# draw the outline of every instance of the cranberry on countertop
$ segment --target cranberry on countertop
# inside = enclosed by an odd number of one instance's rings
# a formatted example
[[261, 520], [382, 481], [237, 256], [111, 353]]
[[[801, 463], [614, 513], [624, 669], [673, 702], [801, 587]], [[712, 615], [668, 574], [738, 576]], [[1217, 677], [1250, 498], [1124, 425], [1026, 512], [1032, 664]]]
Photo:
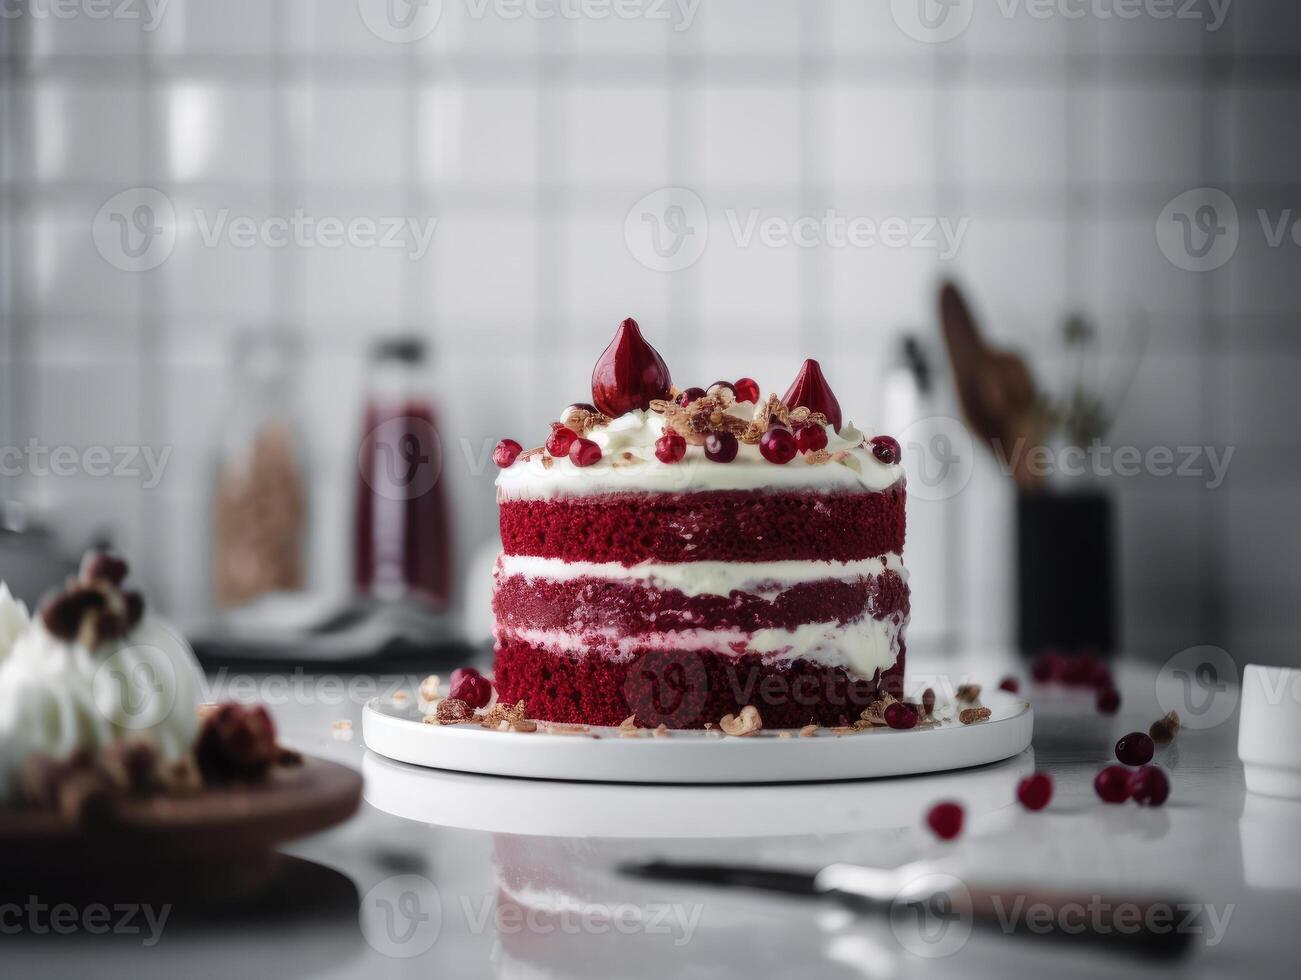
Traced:
[[1054, 788], [1052, 778], [1048, 773], [1037, 772], [1019, 781], [1017, 789], [1017, 796], [1019, 801], [1027, 810], [1038, 811], [1046, 807], [1051, 800]]
[[960, 804], [945, 801], [936, 804], [927, 812], [926, 821], [933, 832], [942, 840], [951, 840], [957, 837], [961, 832], [964, 819], [964, 810]]
[[1114, 804], [1125, 802], [1129, 797], [1129, 771], [1120, 765], [1110, 765], [1101, 770], [1095, 778], [1094, 785], [1095, 793], [1105, 802]]
[[1162, 806], [1169, 796], [1170, 786], [1168, 778], [1163, 770], [1156, 766], [1146, 765], [1129, 775], [1129, 791], [1131, 796], [1138, 804], [1146, 806]]
[[1139, 732], [1132, 732], [1120, 737], [1115, 746], [1115, 756], [1122, 763], [1129, 766], [1143, 766], [1152, 759], [1154, 752], [1154, 742], [1149, 735]]

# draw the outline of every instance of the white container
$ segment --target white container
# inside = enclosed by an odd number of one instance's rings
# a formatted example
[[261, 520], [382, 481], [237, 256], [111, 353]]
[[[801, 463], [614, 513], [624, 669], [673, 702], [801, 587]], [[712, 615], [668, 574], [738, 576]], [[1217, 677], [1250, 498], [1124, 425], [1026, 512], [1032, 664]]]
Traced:
[[1246, 788], [1253, 793], [1301, 800], [1301, 670], [1248, 664], [1244, 672], [1241, 695], [1238, 754], [1244, 766]]

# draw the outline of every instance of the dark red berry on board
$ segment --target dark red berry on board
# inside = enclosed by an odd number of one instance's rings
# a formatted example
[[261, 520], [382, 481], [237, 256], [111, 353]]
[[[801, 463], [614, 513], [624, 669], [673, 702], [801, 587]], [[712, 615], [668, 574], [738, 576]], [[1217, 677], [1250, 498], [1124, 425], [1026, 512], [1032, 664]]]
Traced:
[[934, 805], [927, 814], [926, 821], [928, 825], [941, 840], [951, 840], [955, 838], [961, 833], [964, 817], [964, 811], [961, 805], [953, 802], [942, 802]]
[[1122, 803], [1129, 798], [1129, 771], [1122, 766], [1112, 765], [1106, 767], [1099, 772], [1095, 778], [1094, 783], [1095, 792], [1105, 803]]
[[1113, 688], [1098, 690], [1095, 699], [1096, 708], [1102, 715], [1113, 716], [1118, 712], [1121, 701], [1119, 693]]
[[1035, 811], [1043, 809], [1051, 800], [1054, 788], [1051, 776], [1046, 773], [1037, 772], [1023, 779], [1018, 783], [1017, 792], [1018, 801], [1028, 810]]
[[647, 410], [652, 400], [667, 399], [672, 385], [670, 373], [662, 357], [642, 336], [635, 319], [629, 318], [621, 322], [613, 340], [598, 359], [592, 374], [593, 402], [602, 413], [613, 418], [637, 409]]
[[728, 463], [735, 459], [739, 449], [739, 442], [734, 434], [726, 432], [707, 434], [704, 444], [704, 451], [707, 459], [720, 463]]
[[1131, 774], [1129, 778], [1129, 794], [1138, 804], [1146, 806], [1162, 806], [1168, 798], [1170, 789], [1169, 780], [1163, 770], [1156, 766], [1144, 766]]
[[602, 453], [599, 445], [593, 441], [583, 438], [577, 438], [571, 443], [568, 455], [574, 466], [585, 467], [593, 465], [601, 459]]
[[829, 444], [825, 429], [820, 426], [805, 426], [796, 430], [795, 437], [797, 450], [802, 453], [806, 453], [824, 449]]
[[493, 461], [500, 468], [506, 468], [513, 464], [522, 451], [522, 445], [513, 439], [504, 439], [498, 442], [493, 452]]
[[790, 430], [782, 427], [774, 427], [767, 430], [760, 439], [760, 453], [768, 461], [779, 465], [790, 462], [795, 456], [797, 452], [795, 439]]
[[1154, 752], [1154, 742], [1149, 735], [1139, 732], [1132, 732], [1120, 737], [1115, 746], [1115, 754], [1117, 759], [1124, 764], [1130, 766], [1143, 766], [1152, 759]]
[[554, 423], [552, 431], [545, 444], [546, 451], [553, 457], [559, 459], [567, 455], [573, 443], [578, 437], [577, 433], [560, 423]]
[[479, 709], [487, 706], [491, 699], [493, 689], [491, 683], [487, 679], [477, 674], [463, 676], [450, 688], [449, 693], [450, 698], [462, 700], [470, 709]]
[[790, 408], [804, 407], [824, 415], [837, 432], [842, 428], [842, 416], [839, 404], [823, 374], [818, 361], [807, 358], [782, 400]]
[[685, 456], [687, 445], [685, 439], [674, 431], [667, 431], [655, 442], [655, 456], [663, 463], [670, 464], [678, 462]]
[[898, 463], [901, 458], [901, 449], [898, 442], [891, 436], [879, 435], [872, 438], [870, 442], [871, 450], [874, 457], [883, 464], [892, 465]]
[[910, 704], [900, 701], [895, 701], [888, 705], [883, 713], [887, 725], [893, 729], [903, 730], [910, 729], [916, 726], [918, 719], [917, 709]]
[[758, 383], [752, 379], [746, 377], [737, 380], [734, 384], [735, 399], [740, 402], [758, 403], [760, 396], [760, 389]]

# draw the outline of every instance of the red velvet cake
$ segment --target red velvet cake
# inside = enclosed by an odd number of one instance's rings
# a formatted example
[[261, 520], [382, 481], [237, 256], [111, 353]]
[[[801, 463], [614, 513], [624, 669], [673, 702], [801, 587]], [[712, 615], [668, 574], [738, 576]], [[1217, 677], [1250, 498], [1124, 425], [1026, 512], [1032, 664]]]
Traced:
[[753, 705], [766, 728], [847, 724], [883, 694], [901, 694], [909, 595], [903, 561], [905, 489], [898, 444], [887, 436], [870, 438], [842, 420], [839, 406], [815, 361], [807, 361], [784, 398], [763, 397], [751, 379], [681, 390], [672, 385], [667, 365], [627, 319], [593, 372], [593, 404], [570, 405], [543, 446], [527, 452], [505, 439], [494, 453], [503, 551], [495, 570], [495, 684], [503, 702], [525, 701], [532, 719], [617, 726], [631, 716], [641, 727], [701, 728]]

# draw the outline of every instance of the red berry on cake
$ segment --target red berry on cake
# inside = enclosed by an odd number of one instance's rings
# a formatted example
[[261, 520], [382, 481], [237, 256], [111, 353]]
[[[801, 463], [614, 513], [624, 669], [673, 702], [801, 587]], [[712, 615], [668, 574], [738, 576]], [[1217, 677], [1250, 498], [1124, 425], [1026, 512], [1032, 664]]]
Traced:
[[719, 432], [706, 435], [704, 443], [704, 451], [706, 458], [713, 462], [728, 463], [735, 459], [739, 449], [739, 444], [736, 436], [728, 432]]
[[730, 382], [721, 380], [713, 383], [707, 388], [707, 394], [711, 396], [718, 396], [723, 390], [727, 390], [734, 398], [736, 394], [734, 385]]
[[795, 456], [797, 451], [795, 438], [789, 430], [783, 427], [776, 426], [767, 430], [760, 439], [760, 451], [763, 457], [770, 462], [778, 464], [784, 464], [790, 462]]
[[1053, 780], [1047, 773], [1037, 772], [1023, 779], [1018, 783], [1017, 792], [1018, 801], [1028, 810], [1035, 811], [1043, 809], [1051, 800], [1053, 793]]
[[680, 392], [677, 397], [676, 402], [679, 406], [686, 407], [696, 400], [705, 396], [706, 393], [704, 389], [697, 387], [689, 387]]
[[583, 467], [591, 466], [600, 460], [602, 455], [599, 445], [593, 441], [583, 438], [575, 438], [570, 446], [568, 455], [574, 466]]
[[1155, 747], [1152, 739], [1148, 734], [1140, 732], [1131, 732], [1119, 739], [1115, 746], [1115, 754], [1118, 761], [1129, 766], [1143, 766], [1152, 759]]
[[598, 360], [592, 374], [593, 401], [599, 410], [610, 417], [617, 417], [637, 409], [648, 410], [651, 401], [667, 399], [672, 385], [669, 369], [660, 355], [642, 336], [635, 319], [628, 318], [621, 323], [614, 338]]
[[733, 386], [736, 400], [740, 402], [758, 403], [760, 396], [760, 389], [758, 384], [752, 379], [745, 377], [736, 381]]
[[828, 438], [824, 428], [820, 426], [805, 426], [796, 430], [795, 435], [796, 445], [799, 452], [806, 453], [823, 449], [828, 445]]
[[452, 671], [449, 680], [450, 687], [453, 688], [464, 678], [468, 676], [480, 676], [479, 671], [472, 667], [462, 667]]
[[825, 415], [835, 430], [839, 431], [842, 426], [842, 417], [839, 403], [822, 373], [820, 366], [816, 360], [808, 358], [782, 400], [789, 408], [806, 407], [812, 412], [818, 412]]
[[463, 701], [470, 709], [479, 709], [487, 706], [492, 697], [492, 683], [477, 673], [467, 674], [454, 681], [449, 692], [449, 697]]
[[1129, 772], [1122, 766], [1112, 765], [1106, 767], [1099, 772], [1095, 778], [1094, 783], [1095, 792], [1105, 803], [1122, 803], [1130, 797], [1129, 781]]
[[927, 814], [926, 821], [933, 832], [942, 840], [951, 840], [957, 837], [961, 832], [964, 819], [964, 811], [961, 805], [953, 802], [942, 802], [934, 805]]
[[687, 446], [685, 439], [674, 431], [668, 430], [655, 442], [655, 456], [662, 462], [668, 464], [675, 463], [681, 460], [685, 455]]
[[889, 704], [884, 710], [884, 718], [889, 728], [900, 730], [910, 729], [916, 726], [918, 719], [917, 711], [912, 705], [901, 701], [896, 701]]
[[573, 443], [578, 438], [577, 433], [560, 423], [553, 423], [552, 433], [548, 438], [545, 445], [547, 452], [555, 458], [562, 458], [568, 454]]
[[1156, 766], [1144, 766], [1129, 776], [1128, 786], [1130, 795], [1139, 805], [1150, 806], [1160, 806], [1168, 799], [1170, 788], [1169, 780], [1163, 770]]
[[884, 435], [879, 435], [872, 438], [870, 442], [872, 452], [875, 458], [886, 465], [892, 465], [898, 463], [901, 458], [901, 450], [898, 442], [894, 438]]
[[506, 468], [513, 464], [523, 449], [521, 444], [514, 440], [504, 439], [498, 442], [493, 452], [493, 461], [499, 468]]

